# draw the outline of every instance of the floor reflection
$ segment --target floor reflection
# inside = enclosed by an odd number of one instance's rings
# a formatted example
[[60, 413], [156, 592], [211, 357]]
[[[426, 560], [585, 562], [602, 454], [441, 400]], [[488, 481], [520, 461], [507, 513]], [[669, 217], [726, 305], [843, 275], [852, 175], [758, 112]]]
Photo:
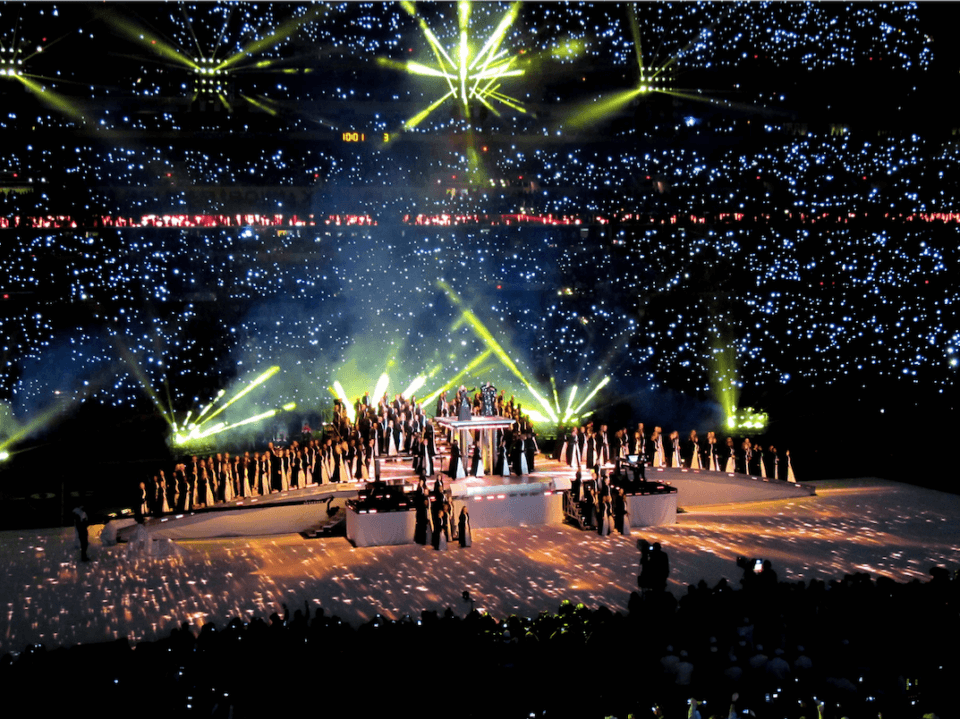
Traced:
[[625, 610], [628, 595], [635, 587], [639, 556], [635, 544], [638, 537], [660, 542], [671, 558], [671, 588], [676, 592], [702, 578], [713, 584], [723, 576], [738, 584], [737, 555], [771, 559], [781, 580], [833, 579], [846, 572], [865, 571], [899, 580], [925, 579], [932, 565], [956, 566], [960, 560], [960, 497], [889, 482], [860, 480], [855, 484], [823, 484], [816, 497], [699, 508], [680, 515], [675, 526], [633, 530], [632, 536], [603, 537], [562, 525], [473, 530], [473, 546], [463, 550], [452, 541], [445, 553], [418, 546], [355, 549], [343, 538], [308, 540], [295, 536], [181, 542], [179, 557], [128, 559], [124, 547], [91, 546], [92, 563], [79, 564], [71, 530], [0, 533], [0, 600], [5, 608], [0, 621], [0, 652], [21, 650], [27, 643], [68, 644], [126, 637], [135, 641], [165, 635], [176, 621], [225, 623], [231, 616], [268, 616], [286, 603], [292, 612], [306, 602], [355, 623], [367, 620], [375, 611], [391, 617], [448, 607], [461, 614], [468, 609], [460, 595], [468, 589], [478, 608], [500, 616], [555, 608], [562, 599]]

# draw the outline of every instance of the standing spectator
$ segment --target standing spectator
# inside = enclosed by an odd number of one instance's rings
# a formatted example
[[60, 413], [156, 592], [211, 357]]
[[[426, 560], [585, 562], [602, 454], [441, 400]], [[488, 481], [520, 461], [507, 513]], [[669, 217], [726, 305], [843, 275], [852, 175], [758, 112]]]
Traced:
[[81, 552], [81, 561], [90, 561], [87, 553], [88, 545], [88, 532], [89, 520], [83, 506], [78, 506], [73, 510], [76, 535], [77, 542]]

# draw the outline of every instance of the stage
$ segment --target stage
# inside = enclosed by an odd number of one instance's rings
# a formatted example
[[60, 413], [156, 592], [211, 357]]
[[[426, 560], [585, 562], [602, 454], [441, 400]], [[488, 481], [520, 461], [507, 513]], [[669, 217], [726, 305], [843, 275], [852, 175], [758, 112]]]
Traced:
[[[239, 498], [208, 508], [146, 519], [146, 525], [152, 536], [175, 540], [272, 535], [315, 532], [339, 512], [344, 514], [347, 501], [356, 498], [368, 486], [364, 481], [309, 486], [258, 497]], [[577, 471], [559, 461], [536, 455], [534, 471], [521, 477], [489, 475], [454, 480], [443, 474], [455, 517], [465, 505], [475, 528], [510, 527], [563, 523], [562, 492], [568, 491]], [[674, 510], [718, 504], [788, 499], [815, 494], [812, 485], [762, 479], [745, 475], [669, 468], [658, 470], [647, 468], [647, 480], [676, 488]], [[636, 527], [675, 522], [662, 500], [638, 496], [631, 498], [630, 512]], [[411, 457], [380, 458], [381, 479], [388, 484], [402, 484], [412, 492], [417, 478], [411, 467]], [[133, 519], [115, 521], [117, 539], [127, 541], [133, 532]], [[443, 454], [437, 464], [438, 468], [448, 466], [449, 454]], [[614, 465], [606, 465], [605, 472], [612, 473]], [[373, 540], [374, 534], [368, 530], [365, 536]], [[433, 488], [433, 478], [427, 482]]]

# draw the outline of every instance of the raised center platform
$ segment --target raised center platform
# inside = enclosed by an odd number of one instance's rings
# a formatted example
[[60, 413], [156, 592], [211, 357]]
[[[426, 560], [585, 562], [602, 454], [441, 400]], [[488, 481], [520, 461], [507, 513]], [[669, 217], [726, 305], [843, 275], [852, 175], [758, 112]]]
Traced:
[[437, 423], [451, 432], [451, 440], [456, 433], [461, 451], [466, 458], [468, 448], [473, 442], [470, 433], [477, 433], [482, 455], [483, 475], [492, 472], [494, 468], [497, 451], [497, 431], [511, 428], [514, 424], [514, 419], [500, 416], [474, 416], [467, 420], [460, 420], [449, 417], [436, 417]]

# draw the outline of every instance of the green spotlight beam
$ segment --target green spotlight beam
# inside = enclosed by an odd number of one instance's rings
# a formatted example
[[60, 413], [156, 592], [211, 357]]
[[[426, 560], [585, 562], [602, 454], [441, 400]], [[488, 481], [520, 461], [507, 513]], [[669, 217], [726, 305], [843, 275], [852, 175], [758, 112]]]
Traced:
[[563, 415], [563, 422], [567, 421], [570, 417], [572, 412], [572, 404], [578, 389], [577, 385], [574, 385], [571, 390], [568, 400], [566, 408]]
[[165, 421], [173, 428], [174, 422], [173, 417], [164, 406], [159, 397], [150, 384], [137, 359], [121, 339], [118, 332], [111, 337], [120, 358], [151, 400]]
[[157, 35], [143, 28], [130, 20], [116, 16], [113, 12], [95, 11], [101, 20], [132, 40], [137, 43], [146, 45], [149, 49], [159, 55], [191, 69], [197, 69], [196, 63]]
[[385, 394], [389, 385], [389, 377], [386, 373], [382, 373], [377, 382], [371, 399], [376, 402]]
[[[477, 335], [494, 353], [509, 370], [515, 375], [546, 411], [554, 422], [558, 421], [556, 416], [549, 404], [524, 376], [512, 359], [478, 318], [468, 309], [463, 309], [464, 317]], [[441, 279], [437, 284], [458, 307], [462, 307], [462, 301], [452, 288]]]
[[560, 404], [558, 389], [556, 383], [555, 378], [551, 375], [550, 381], [554, 398], [555, 407], [558, 414], [559, 415], [561, 411]]
[[203, 407], [197, 417], [198, 422], [209, 410], [213, 408], [214, 404], [225, 394], [225, 390], [220, 390], [215, 398], [204, 407]]
[[14, 75], [13, 77], [19, 81], [25, 86], [39, 99], [45, 104], [54, 109], [76, 120], [86, 124], [94, 124], [93, 120], [89, 119], [83, 112], [71, 103], [64, 97], [23, 75]]
[[481, 66], [481, 70], [485, 69], [486, 64], [495, 59], [499, 54], [499, 48], [518, 15], [520, 7], [520, 2], [513, 2], [510, 7], [494, 31], [479, 51], [469, 69], [473, 70], [477, 63], [486, 56], [485, 64]]
[[229, 425], [222, 431], [238, 427], [257, 422], [263, 419], [272, 417], [278, 414], [278, 410], [273, 409], [259, 414]]
[[343, 387], [339, 381], [334, 381], [333, 385], [337, 396], [341, 401], [351, 422], [355, 422], [355, 412]]
[[74, 29], [41, 46], [29, 55], [25, 56], [23, 60], [25, 63], [30, 61], [34, 57], [42, 52], [47, 50], [51, 47], [67, 37], [75, 33], [82, 28], [85, 23], [82, 23], [78, 28]]
[[225, 404], [219, 408], [205, 419], [203, 423], [208, 422], [233, 404], [241, 399], [254, 389], [268, 380], [280, 371], [280, 366], [272, 366], [252, 381], [243, 389], [235, 395]]
[[232, 4], [227, 15], [212, 49], [211, 57], [215, 57], [219, 49], [222, 40], [225, 36], [229, 23], [233, 16], [234, 7]]
[[[203, 52], [199, 41], [195, 33], [192, 22], [187, 14], [185, 5], [181, 4], [179, 6], [183, 19], [196, 46], [199, 57], [203, 57]], [[232, 14], [232, 7], [228, 15]]]
[[61, 408], [56, 405], [46, 409], [28, 423], [20, 428], [14, 433], [5, 439], [0, 445], [0, 451], [6, 451], [20, 440], [28, 436], [38, 429], [46, 426], [60, 413]]
[[514, 101], [514, 99], [500, 93], [491, 93], [490, 95], [503, 104], [522, 113], [526, 114], [526, 109], [521, 105], [515, 103], [519, 101]]
[[404, 129], [409, 129], [417, 126], [449, 97], [455, 93], [452, 89], [451, 91], [433, 103], [427, 108], [409, 119], [404, 124]]
[[[7, 451], [15, 444], [38, 430], [52, 425], [58, 416], [65, 412], [63, 407], [60, 403], [56, 403], [52, 406], [48, 407], [26, 424], [18, 427], [16, 431], [0, 443], [0, 451]], [[121, 368], [121, 363], [116, 363], [101, 373], [92, 381], [86, 384], [82, 390], [78, 392], [74, 399], [78, 402], [92, 396], [109, 383], [115, 380], [116, 374]]]
[[461, 0], [458, 4], [458, 11], [460, 30], [460, 42], [458, 56], [458, 75], [460, 90], [460, 97], [467, 116], [469, 117], [469, 108], [466, 87], [469, 70], [468, 64], [470, 55], [469, 40], [468, 41], [469, 30], [470, 4], [469, 0]]
[[426, 382], [427, 378], [425, 375], [420, 375], [414, 379], [402, 394], [403, 397], [408, 399], [414, 395]]
[[275, 116], [279, 113], [274, 109], [268, 106], [265, 102], [240, 94], [240, 97], [252, 105], [266, 112], [272, 116]]
[[610, 381], [610, 377], [608, 376], [603, 378], [594, 390], [592, 390], [580, 405], [579, 404], [573, 413], [579, 415], [584, 406]]
[[578, 129], [583, 129], [593, 125], [624, 107], [643, 91], [639, 88], [635, 88], [604, 97], [600, 97], [589, 103], [580, 107], [568, 122], [571, 127]]
[[634, 43], [639, 71], [639, 77], [641, 83], [645, 81], [641, 37], [638, 21], [636, 15], [636, 11], [634, 5], [628, 3], [627, 7], [628, 23], [630, 26], [631, 33]]
[[[401, 6], [411, 17], [415, 18], [436, 60], [436, 67], [431, 67], [418, 62], [399, 63], [386, 59], [377, 60], [381, 65], [397, 68], [402, 65], [406, 72], [417, 75], [442, 78], [447, 85], [448, 91], [444, 96], [406, 122], [404, 128], [411, 128], [423, 121], [430, 113], [448, 99], [459, 100], [462, 105], [465, 116], [470, 117], [470, 100], [476, 98], [499, 117], [499, 112], [492, 106], [491, 99], [525, 113], [519, 101], [513, 98], [502, 99], [489, 90], [491, 84], [500, 78], [522, 76], [526, 71], [514, 67], [517, 58], [502, 59], [506, 52], [499, 49], [519, 14], [520, 2], [514, 2], [500, 20], [495, 30], [487, 37], [479, 52], [472, 54], [470, 38], [471, 3], [466, 0], [457, 3], [458, 27], [458, 38], [455, 47], [448, 51], [430, 28], [425, 19], [420, 16], [412, 2], [402, 2]], [[487, 85], [480, 89], [483, 82]]]
[[306, 13], [300, 17], [291, 18], [285, 21], [271, 34], [255, 41], [240, 51], [222, 61], [216, 69], [227, 69], [244, 59], [260, 53], [279, 43], [295, 34], [303, 25], [317, 19], [328, 11], [324, 7], [314, 6]]
[[747, 103], [738, 103], [675, 89], [663, 89], [661, 91], [667, 94], [689, 100], [707, 103], [731, 109], [754, 112], [758, 112], [768, 115], [784, 115], [789, 114], [784, 111], [772, 108], [763, 108]]
[[465, 368], [430, 395], [423, 400], [423, 404], [428, 404], [435, 399], [444, 391], [452, 387], [464, 376], [481, 364], [493, 353], [493, 349], [487, 349], [468, 364]]

